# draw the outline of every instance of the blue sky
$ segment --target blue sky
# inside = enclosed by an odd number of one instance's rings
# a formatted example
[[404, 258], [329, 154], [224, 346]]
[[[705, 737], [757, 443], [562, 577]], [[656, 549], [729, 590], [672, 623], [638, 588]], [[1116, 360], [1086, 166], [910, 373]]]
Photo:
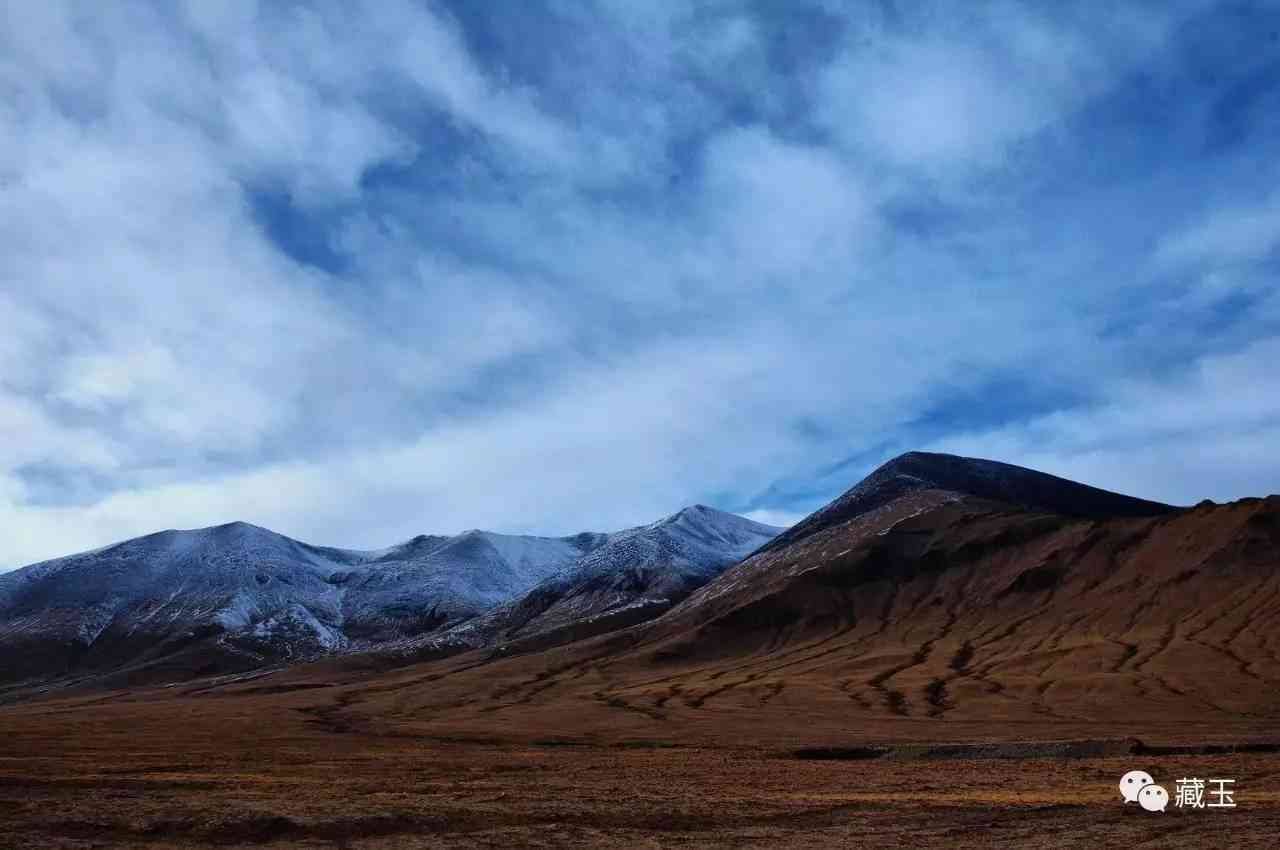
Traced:
[[561, 534], [644, 523], [696, 501], [785, 523], [823, 504], [891, 455], [910, 449], [953, 451], [1020, 463], [1137, 495], [1185, 503], [1280, 491], [1280, 8], [1273, 3], [1022, 4], [773, 2], [635, 2], [457, 3], [372, 0], [364, 3], [10, 3], [0, 13], [0, 566], [11, 567], [156, 530], [245, 519], [318, 544], [376, 547], [420, 533], [472, 528]]

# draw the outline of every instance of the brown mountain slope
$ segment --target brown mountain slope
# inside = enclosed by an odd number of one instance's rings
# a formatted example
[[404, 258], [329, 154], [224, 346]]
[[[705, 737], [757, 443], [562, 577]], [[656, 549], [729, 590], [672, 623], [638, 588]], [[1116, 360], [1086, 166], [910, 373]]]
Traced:
[[699, 662], [724, 671], [709, 688], [694, 685], [703, 673], [683, 673], [682, 701], [703, 706], [737, 688], [785, 690], [792, 676], [842, 693], [863, 713], [956, 720], [1043, 719], [1128, 722], [1137, 708], [1165, 719], [1200, 719], [1207, 715], [1273, 717], [1280, 709], [1280, 638], [1280, 498], [1201, 508], [1156, 519], [1082, 521], [924, 490], [881, 511], [815, 534], [792, 546], [760, 554], [704, 590], [656, 626], [616, 669], [649, 662], [678, 670]]
[[[733, 739], [740, 719], [764, 740], [927, 739], [1009, 738], [1043, 727], [1047, 734], [1140, 736], [1144, 729], [1215, 724], [1251, 739], [1274, 732], [1280, 712], [1280, 496], [1177, 510], [986, 461], [912, 454], [887, 464], [832, 505], [863, 499], [859, 513], [820, 511], [805, 534], [780, 547], [770, 546], [727, 571], [656, 620], [560, 647], [515, 643], [401, 669], [405, 659], [355, 655], [272, 675], [280, 688], [334, 682], [333, 705], [315, 707], [319, 718], [361, 717], [368, 723], [491, 734], [633, 737], [698, 741]], [[1097, 505], [1152, 516], [1084, 517]], [[983, 497], [933, 486], [937, 481], [981, 491]], [[1020, 499], [1020, 506], [986, 497], [989, 492]]]
[[891, 741], [968, 741], [1135, 737], [1155, 742], [1272, 741], [1280, 734], [1280, 496], [1195, 508], [1153, 519], [1077, 520], [932, 490], [915, 493], [779, 550], [760, 553], [722, 576], [657, 621], [555, 649], [522, 653], [515, 647], [389, 670], [373, 657], [350, 658], [293, 670], [251, 683], [180, 689], [195, 696], [274, 692], [320, 725], [401, 734], [507, 740], [655, 741], [702, 745], [820, 746]]
[[874, 510], [913, 492], [932, 489], [999, 501], [1012, 506], [1083, 518], [1145, 517], [1167, 514], [1178, 510], [1174, 506], [1115, 493], [1031, 469], [992, 460], [918, 451], [905, 453], [886, 462], [849, 490], [768, 543], [764, 548], [780, 549], [812, 534]]

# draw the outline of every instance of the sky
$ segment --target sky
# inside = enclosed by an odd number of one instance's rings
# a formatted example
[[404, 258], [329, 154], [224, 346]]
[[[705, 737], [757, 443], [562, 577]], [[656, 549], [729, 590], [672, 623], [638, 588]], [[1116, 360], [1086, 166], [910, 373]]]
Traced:
[[246, 520], [312, 543], [374, 549], [416, 535], [474, 529], [551, 534], [627, 528], [699, 502], [784, 525], [823, 505], [893, 454], [921, 448], [1004, 460], [1143, 497], [1185, 504], [1280, 492], [1280, 4], [1264, 3], [657, 2], [170, 2], [7, 2], [0, 3], [0, 570], [156, 531]]

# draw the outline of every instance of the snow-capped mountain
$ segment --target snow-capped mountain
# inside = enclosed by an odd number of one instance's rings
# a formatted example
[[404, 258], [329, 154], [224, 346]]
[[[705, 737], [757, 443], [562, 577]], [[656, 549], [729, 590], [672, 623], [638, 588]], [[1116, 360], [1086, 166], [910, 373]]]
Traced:
[[437, 636], [415, 642], [419, 647], [438, 648], [486, 646], [560, 633], [561, 637], [574, 639], [655, 617], [779, 534], [782, 529], [697, 504], [654, 523], [607, 535], [599, 544], [567, 568], [540, 583], [523, 596]]
[[348, 639], [368, 643], [434, 630], [472, 617], [523, 594], [540, 581], [572, 564], [600, 545], [607, 535], [588, 533], [562, 538], [506, 535], [474, 530], [451, 537], [421, 536], [385, 551], [327, 578], [343, 595], [343, 630]]
[[474, 530], [454, 536], [420, 536], [380, 551], [359, 551], [312, 546], [243, 522], [192, 531], [167, 531], [0, 575], [0, 681], [127, 668], [148, 679], [171, 669], [175, 675], [236, 669], [443, 632], [517, 599], [554, 576], [578, 586], [593, 576], [602, 588], [590, 610], [609, 608], [607, 600], [676, 592], [688, 582], [700, 584], [772, 537], [778, 530], [710, 509], [694, 507], [653, 525], [610, 534], [590, 533], [558, 538], [510, 535]]

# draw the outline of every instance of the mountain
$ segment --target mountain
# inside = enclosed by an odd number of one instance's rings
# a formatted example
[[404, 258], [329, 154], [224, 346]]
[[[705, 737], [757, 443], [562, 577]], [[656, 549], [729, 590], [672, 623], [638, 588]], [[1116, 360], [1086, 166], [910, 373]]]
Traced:
[[[688, 845], [693, 846], [1061, 846], [1083, 835], [1087, 846], [1167, 845], [1171, 828], [1186, 846], [1274, 847], [1280, 815], [1273, 786], [1280, 773], [1280, 496], [1172, 510], [983, 461], [934, 455], [900, 458], [860, 483], [777, 546], [766, 544], [645, 622], [629, 623], [620, 605], [666, 595], [665, 579], [626, 587], [629, 565], [696, 541], [752, 544], [726, 534], [736, 522], [694, 508], [641, 531], [591, 538], [582, 559], [470, 624], [496, 620], [492, 633], [441, 658], [336, 652], [303, 664], [155, 687], [27, 688], [0, 693], [0, 728], [11, 814], [0, 819], [2, 846], [248, 846]], [[1183, 777], [1220, 777], [1238, 784], [1233, 811], [1152, 814], [1121, 802], [1116, 784], [1128, 770], [1146, 770], [1169, 790]], [[443, 541], [424, 539], [407, 548], [437, 552]]]
[[517, 641], [526, 646], [533, 638], [545, 645], [609, 631], [656, 617], [719, 574], [726, 567], [746, 557], [784, 530], [698, 504], [654, 523], [607, 535], [598, 545], [566, 569], [541, 582], [523, 596], [437, 636], [416, 641], [412, 649], [441, 652]]
[[[686, 592], [779, 531], [727, 514], [697, 507], [650, 526], [609, 534], [587, 533], [561, 538], [507, 535], [475, 530], [452, 536], [421, 536], [377, 552], [312, 546], [243, 522], [192, 531], [167, 531], [0, 575], [0, 682], [127, 669], [133, 681], [245, 669], [337, 651], [360, 649], [445, 631], [520, 597], [550, 577], [591, 576], [603, 584], [631, 569], [633, 591], [620, 587], [614, 595]], [[611, 607], [602, 590], [586, 608], [603, 612]]]
[[[700, 557], [721, 547], [746, 552], [756, 536], [738, 520], [695, 507], [641, 530], [566, 540], [583, 555], [508, 602], [463, 622], [369, 645], [373, 651], [332, 653], [228, 676], [151, 678], [154, 688], [117, 674], [64, 688], [43, 682], [0, 690], [0, 737], [9, 756], [3, 775], [20, 832], [0, 821], [0, 845], [227, 846], [312, 844], [409, 846], [684, 843], [699, 846], [955, 846], [971, 834], [989, 846], [993, 828], [1010, 846], [1052, 848], [1083, 834], [1089, 846], [1136, 846], [1185, 824], [1204, 823], [1187, 846], [1272, 846], [1280, 816], [1266, 781], [1280, 775], [1280, 495], [1175, 510], [986, 461], [917, 454], [889, 462], [776, 545], [763, 545], [721, 572]], [[1116, 783], [1131, 768], [1147, 771], [1168, 788], [1184, 775], [1237, 781], [1239, 807], [1220, 821], [1192, 811], [1154, 815], [1120, 801]], [[281, 548], [289, 564], [319, 559], [350, 595], [378, 560], [417, 562], [459, 547], [490, 551], [473, 536], [417, 539], [379, 554]], [[428, 644], [472, 628], [474, 639], [454, 640], [433, 657]], [[710, 580], [681, 598], [684, 576], [700, 581], [704, 565]], [[23, 657], [4, 643], [0, 660]], [[1251, 819], [1243, 842], [1236, 815]]]
[[[328, 729], [394, 722], [407, 734], [556, 740], [565, 737], [731, 743], [742, 734], [788, 746], [874, 739], [957, 740], [994, 734], [1145, 737], [1148, 730], [1216, 729], [1232, 740], [1254, 740], [1280, 718], [1280, 496], [1177, 509], [992, 461], [916, 452], [891, 461], [783, 535], [699, 506], [626, 532], [520, 543], [524, 569], [498, 570], [512, 596], [494, 604], [503, 590], [474, 588], [497, 544], [478, 534], [418, 539], [378, 554], [316, 549], [285, 540], [277, 560], [324, 564], [314, 590], [336, 595], [341, 628], [319, 603], [303, 605], [322, 626], [333, 626], [350, 648], [371, 648], [276, 674], [270, 688], [328, 688], [297, 702]], [[478, 554], [407, 609], [427, 622], [408, 623], [383, 613], [411, 595], [417, 563], [449, 564], [453, 549]], [[0, 618], [7, 636], [21, 613], [51, 617], [59, 610], [33, 595], [20, 607], [10, 577], [0, 584]], [[212, 630], [210, 639], [241, 649], [270, 618], [256, 611], [242, 628]], [[128, 624], [147, 623], [145, 608], [111, 622], [87, 651]], [[257, 666], [288, 656], [258, 649]], [[351, 637], [352, 624], [363, 624], [375, 638]], [[51, 602], [72, 590], [64, 585], [45, 594]], [[30, 575], [67, 569], [40, 565]]]
[[167, 671], [236, 669], [420, 633], [471, 617], [519, 594], [590, 550], [603, 534], [560, 539], [501, 535], [474, 531], [455, 536], [420, 537], [376, 553], [315, 547], [243, 522], [190, 531], [166, 531], [89, 552], [38, 564], [0, 576], [0, 679], [148, 665], [154, 675]]
[[1174, 506], [1114, 493], [1041, 472], [997, 461], [926, 452], [908, 452], [888, 461], [838, 498], [809, 516], [773, 540], [768, 548], [779, 549], [813, 533], [869, 512], [911, 493], [927, 490], [943, 491], [998, 501], [1014, 506], [1051, 511], [1066, 516], [1102, 518], [1111, 517], [1157, 516], [1178, 510]]
[[348, 639], [370, 644], [425, 632], [464, 621], [522, 594], [543, 579], [564, 569], [603, 544], [608, 535], [588, 533], [562, 538], [503, 535], [473, 529], [453, 537], [421, 536], [367, 558], [352, 568], [338, 572], [326, 579], [342, 593], [343, 631]]
[[657, 617], [570, 642], [509, 644], [419, 666], [388, 681], [338, 688], [325, 722], [355, 724], [396, 714], [408, 734], [503, 735], [522, 740], [653, 741], [732, 745], [743, 737], [777, 746], [847, 746], [873, 741], [1144, 738], [1267, 741], [1280, 721], [1280, 496], [1179, 509], [1130, 498], [1008, 465], [942, 455], [912, 454], [890, 462], [811, 517], [694, 591]]

